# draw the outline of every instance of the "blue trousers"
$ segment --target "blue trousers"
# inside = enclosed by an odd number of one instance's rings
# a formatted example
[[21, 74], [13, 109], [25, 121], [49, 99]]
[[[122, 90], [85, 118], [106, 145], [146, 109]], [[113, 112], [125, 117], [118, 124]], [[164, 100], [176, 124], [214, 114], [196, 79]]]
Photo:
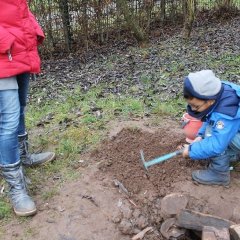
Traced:
[[20, 114], [18, 130], [18, 135], [22, 135], [26, 133], [25, 120], [25, 111], [27, 103], [27, 100], [29, 88], [30, 74], [28, 73], [22, 73], [24, 74], [17, 75], [17, 81], [19, 89], [18, 88], [20, 107]]
[[240, 133], [237, 133], [230, 143], [227, 149], [221, 154], [220, 155], [210, 159], [210, 164], [211, 168], [219, 172], [225, 172], [229, 171], [229, 164], [230, 162], [239, 161], [240, 159]]
[[25, 108], [27, 103], [27, 99], [29, 87], [30, 73], [22, 73], [24, 74], [17, 75], [16, 78], [18, 85], [19, 89], [13, 90], [0, 90], [0, 167], [8, 166], [17, 163], [19, 160], [18, 139], [18, 135], [22, 135], [26, 133], [25, 120]]
[[18, 90], [14, 89], [15, 90], [0, 90], [0, 167], [2, 167], [17, 163], [19, 161], [18, 140], [18, 130], [20, 110]]

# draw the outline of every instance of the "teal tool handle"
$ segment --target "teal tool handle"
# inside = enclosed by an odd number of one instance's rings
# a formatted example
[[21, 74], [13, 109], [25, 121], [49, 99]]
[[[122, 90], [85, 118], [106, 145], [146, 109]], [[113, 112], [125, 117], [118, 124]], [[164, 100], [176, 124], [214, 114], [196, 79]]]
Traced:
[[180, 155], [183, 151], [184, 150], [179, 150], [174, 152], [173, 152], [162, 156], [154, 159], [150, 161], [146, 162], [145, 161], [145, 166], [148, 167], [158, 163], [163, 162], [175, 156]]

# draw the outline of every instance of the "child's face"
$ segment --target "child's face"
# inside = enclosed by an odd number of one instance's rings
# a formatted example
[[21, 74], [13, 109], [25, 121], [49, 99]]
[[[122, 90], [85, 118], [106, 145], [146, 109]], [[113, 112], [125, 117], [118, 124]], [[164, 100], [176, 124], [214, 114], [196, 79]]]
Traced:
[[187, 99], [187, 102], [189, 106], [190, 106], [192, 110], [198, 112], [202, 112], [206, 110], [208, 108], [213, 104], [215, 100], [203, 100], [196, 98], [192, 98], [194, 99]]

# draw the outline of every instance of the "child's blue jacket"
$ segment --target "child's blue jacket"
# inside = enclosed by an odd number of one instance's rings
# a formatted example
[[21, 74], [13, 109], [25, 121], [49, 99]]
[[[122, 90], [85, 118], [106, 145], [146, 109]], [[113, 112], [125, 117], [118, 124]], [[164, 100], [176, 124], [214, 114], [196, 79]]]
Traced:
[[202, 141], [191, 143], [189, 150], [189, 157], [193, 159], [204, 159], [218, 156], [219, 155], [224, 152], [233, 138], [240, 130], [240, 108], [239, 104], [240, 100], [240, 86], [226, 81], [222, 81], [223, 86], [224, 90], [216, 106], [206, 117], [206, 122], [204, 122], [197, 135], [204, 137]]

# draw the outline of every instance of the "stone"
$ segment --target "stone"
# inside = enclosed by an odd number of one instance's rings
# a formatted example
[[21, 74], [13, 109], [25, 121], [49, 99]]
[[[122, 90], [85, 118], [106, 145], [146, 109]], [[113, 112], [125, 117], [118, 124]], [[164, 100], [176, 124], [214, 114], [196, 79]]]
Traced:
[[231, 225], [229, 229], [231, 237], [231, 239], [236, 240], [240, 240], [240, 224], [236, 224], [238, 225]]
[[176, 219], [174, 218], [170, 218], [166, 220], [162, 223], [160, 230], [161, 234], [167, 239], [171, 239], [172, 238], [176, 239], [181, 238], [185, 235], [186, 230], [184, 229], [178, 228], [180, 227], [175, 226]]
[[119, 225], [119, 230], [124, 234], [129, 235], [134, 233], [134, 229], [132, 225], [128, 220], [124, 219], [123, 218]]
[[227, 228], [223, 228], [219, 229], [211, 226], [205, 226], [203, 227], [202, 236], [202, 240], [230, 240], [230, 236], [229, 232]]
[[240, 223], [240, 205], [236, 206], [235, 207], [233, 210], [232, 218], [234, 222], [239, 223]]
[[167, 195], [162, 199], [161, 204], [161, 212], [164, 218], [165, 219], [171, 217], [178, 214], [182, 209], [185, 209], [188, 203], [188, 197], [180, 193], [174, 193]]

